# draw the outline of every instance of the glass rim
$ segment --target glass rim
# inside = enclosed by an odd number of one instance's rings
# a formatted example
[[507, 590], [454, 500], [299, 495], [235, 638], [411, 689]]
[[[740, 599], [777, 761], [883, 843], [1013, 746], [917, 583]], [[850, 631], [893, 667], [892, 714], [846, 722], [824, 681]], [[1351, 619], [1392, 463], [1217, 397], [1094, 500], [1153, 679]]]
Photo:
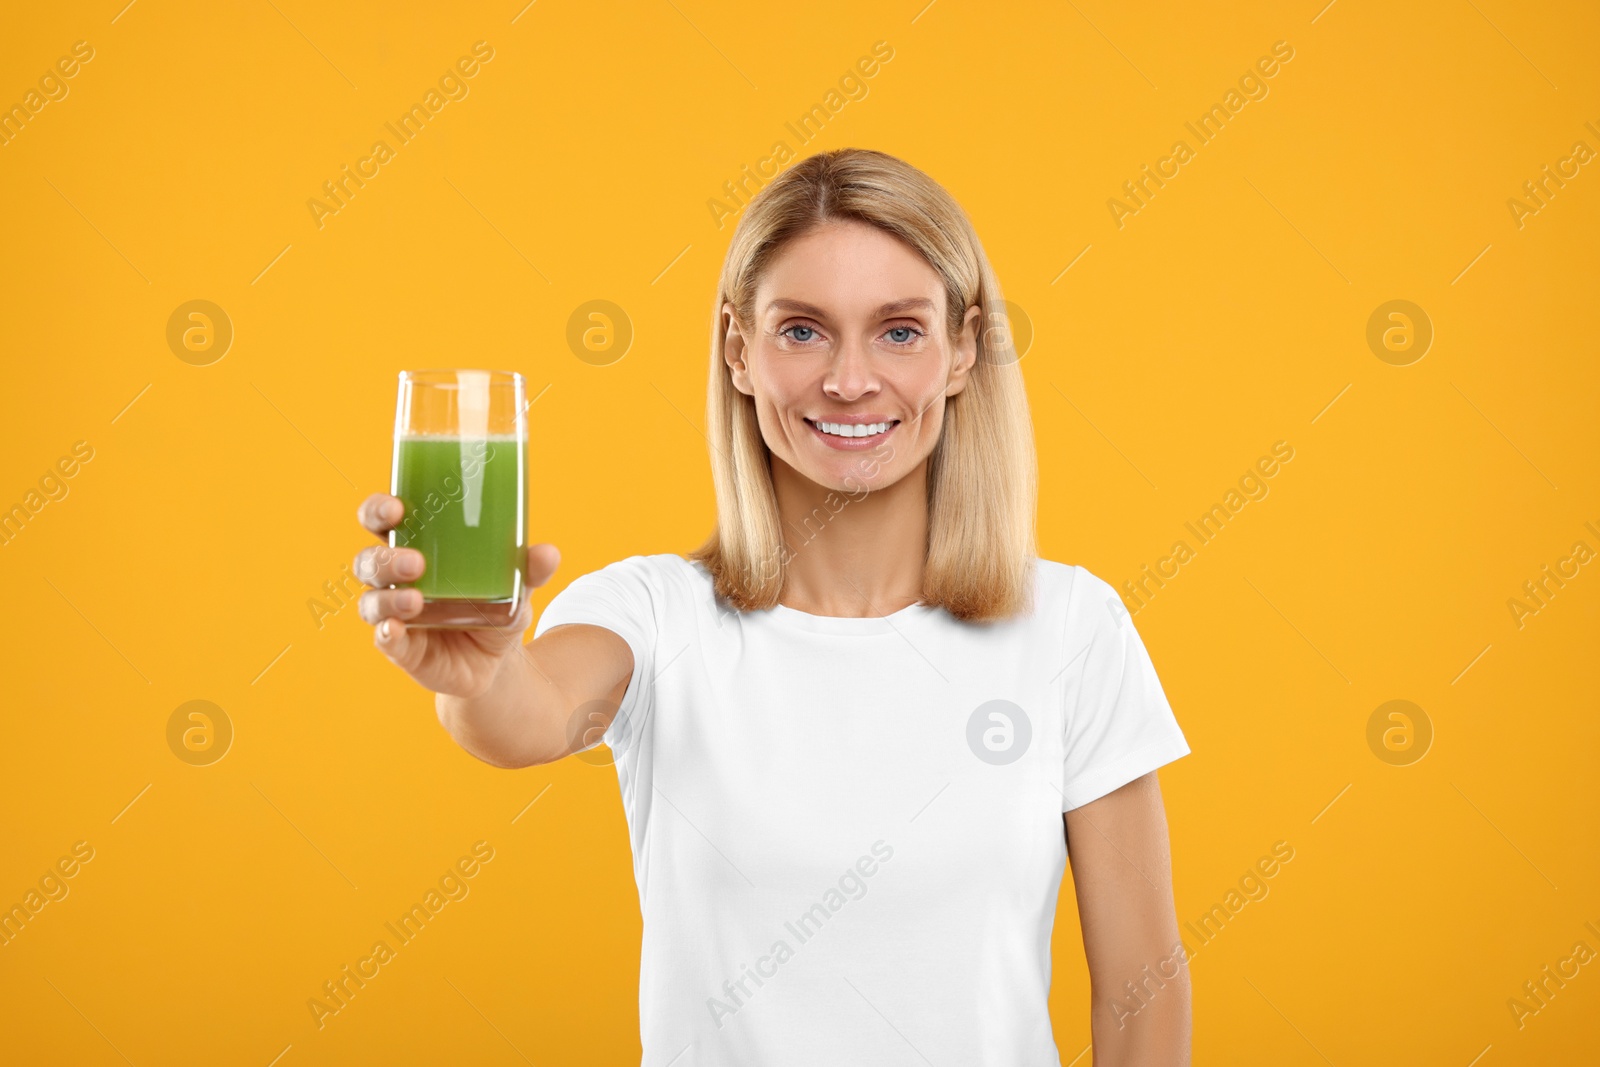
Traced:
[[[399, 370], [397, 377], [400, 382], [408, 381], [446, 388], [454, 387], [458, 384], [453, 377], [464, 371], [471, 371], [490, 375], [490, 384], [521, 384], [525, 381], [521, 373], [507, 370], [472, 368], [428, 368], [413, 370]], [[444, 380], [447, 375], [450, 380]]]

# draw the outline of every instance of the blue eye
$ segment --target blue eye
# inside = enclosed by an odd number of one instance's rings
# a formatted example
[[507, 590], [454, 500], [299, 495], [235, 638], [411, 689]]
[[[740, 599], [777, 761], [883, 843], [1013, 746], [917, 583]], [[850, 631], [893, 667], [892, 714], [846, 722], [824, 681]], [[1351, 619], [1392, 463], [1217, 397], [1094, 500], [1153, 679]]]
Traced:
[[918, 332], [914, 328], [908, 327], [894, 327], [887, 332], [891, 335], [903, 333], [908, 335], [904, 339], [894, 338], [890, 338], [901, 344], [909, 343]]
[[[806, 325], [795, 324], [781, 330], [779, 334], [789, 335], [789, 331], [804, 331], [809, 335], [816, 333], [815, 329]], [[810, 336], [804, 337], [790, 335], [792, 339], [798, 342], [803, 343], [812, 339]]]

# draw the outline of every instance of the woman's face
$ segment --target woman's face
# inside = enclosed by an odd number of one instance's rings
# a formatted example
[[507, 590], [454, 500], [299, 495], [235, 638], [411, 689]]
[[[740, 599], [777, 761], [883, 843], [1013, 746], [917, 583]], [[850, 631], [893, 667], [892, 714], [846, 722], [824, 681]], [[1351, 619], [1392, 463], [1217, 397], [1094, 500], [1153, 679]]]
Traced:
[[757, 289], [749, 335], [739, 329], [732, 304], [724, 304], [725, 354], [735, 386], [754, 400], [762, 435], [773, 456], [818, 485], [845, 491], [885, 488], [921, 466], [939, 439], [946, 399], [964, 389], [975, 358], [980, 308], [968, 307], [958, 338], [946, 335], [946, 298], [941, 278], [913, 247], [873, 226], [853, 221], [829, 223], [791, 241], [772, 259]]

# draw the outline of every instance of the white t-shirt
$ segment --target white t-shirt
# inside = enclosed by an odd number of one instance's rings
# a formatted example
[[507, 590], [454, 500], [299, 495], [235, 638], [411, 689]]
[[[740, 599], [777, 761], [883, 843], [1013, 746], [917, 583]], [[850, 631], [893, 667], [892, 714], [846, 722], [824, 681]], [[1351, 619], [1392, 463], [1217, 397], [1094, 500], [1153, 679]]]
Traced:
[[550, 601], [534, 629], [536, 637], [558, 624], [583, 622], [610, 628], [630, 643], [635, 661], [625, 698], [602, 739], [613, 750], [630, 837], [643, 923], [639, 1000], [643, 1067], [771, 1067], [932, 1062], [970, 1067], [1060, 1067], [1048, 1011], [1052, 927], [1067, 853], [1062, 814], [1190, 752], [1141, 639], [1112, 587], [1080, 566], [1038, 560], [1034, 612], [985, 627], [919, 603], [880, 618], [823, 617], [782, 606], [743, 614], [716, 598], [705, 567], [675, 554], [633, 555], [576, 579]]

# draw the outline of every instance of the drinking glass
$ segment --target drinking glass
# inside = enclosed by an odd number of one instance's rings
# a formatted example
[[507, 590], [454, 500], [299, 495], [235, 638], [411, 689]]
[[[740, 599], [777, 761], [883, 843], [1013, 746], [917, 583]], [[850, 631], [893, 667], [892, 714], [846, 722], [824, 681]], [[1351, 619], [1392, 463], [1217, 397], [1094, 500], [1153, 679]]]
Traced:
[[416, 587], [425, 598], [421, 613], [407, 622], [410, 627], [441, 629], [496, 628], [512, 623], [526, 594], [526, 410], [524, 377], [512, 371], [446, 369], [399, 372], [390, 493], [402, 500], [406, 512], [399, 526], [389, 532], [389, 545], [419, 550], [426, 561], [423, 576], [399, 587]]

